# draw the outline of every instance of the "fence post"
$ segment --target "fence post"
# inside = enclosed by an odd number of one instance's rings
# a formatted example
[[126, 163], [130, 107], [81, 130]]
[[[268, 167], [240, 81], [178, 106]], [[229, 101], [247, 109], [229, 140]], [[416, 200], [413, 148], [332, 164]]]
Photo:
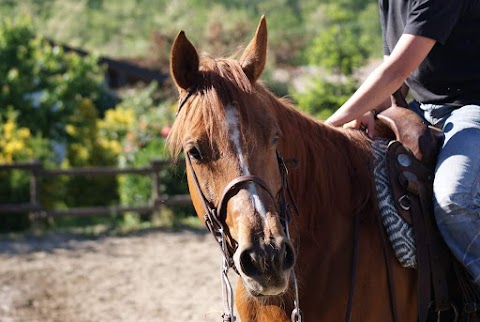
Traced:
[[30, 186], [30, 204], [35, 208], [29, 213], [30, 220], [35, 220], [38, 216], [41, 210], [40, 193], [40, 177], [43, 170], [43, 166], [42, 162], [38, 160], [34, 160], [31, 165]]
[[152, 204], [155, 211], [161, 206], [160, 199], [159, 184], [160, 186], [160, 172], [162, 169], [162, 161], [158, 160], [153, 160], [149, 163], [151, 163], [152, 172], [151, 179], [152, 186], [151, 199], [151, 204]]

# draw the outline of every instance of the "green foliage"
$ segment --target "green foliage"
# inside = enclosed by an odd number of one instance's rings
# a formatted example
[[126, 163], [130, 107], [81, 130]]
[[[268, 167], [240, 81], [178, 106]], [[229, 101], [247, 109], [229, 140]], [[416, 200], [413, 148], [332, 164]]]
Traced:
[[[14, 22], [8, 19], [0, 22], [0, 74], [8, 76], [0, 79], [0, 107], [14, 109], [19, 127], [26, 128], [34, 135], [39, 135], [58, 144], [70, 144], [79, 143], [83, 145], [89, 140], [93, 145], [96, 139], [96, 119], [108, 108], [113, 106], [114, 100], [105, 98], [105, 96], [111, 97], [103, 82], [103, 70], [98, 66], [95, 58], [90, 56], [80, 57], [73, 53], [64, 53], [59, 47], [53, 47], [42, 38], [35, 36], [31, 22], [25, 18], [20, 18]], [[83, 128], [82, 133], [67, 133], [68, 126]], [[70, 155], [66, 160], [71, 164], [78, 162], [77, 155]], [[89, 146], [91, 153], [98, 153], [98, 146]], [[100, 106], [95, 103], [108, 101], [112, 104]], [[30, 154], [30, 158], [39, 156]], [[65, 160], [60, 158], [59, 163]]]
[[13, 109], [13, 107], [9, 107], [4, 110], [0, 110], [0, 164], [6, 164], [31, 159], [34, 155], [38, 157], [47, 159], [47, 151], [44, 146], [49, 143], [40, 136], [32, 137], [30, 129], [25, 127], [20, 127], [18, 123], [18, 112]]
[[[15, 170], [10, 172], [0, 172], [0, 203], [7, 204], [24, 203], [28, 202], [29, 186], [29, 178], [24, 171], [19, 170]], [[23, 230], [30, 225], [28, 214], [21, 213], [7, 216], [0, 216], [0, 233], [6, 232]]]
[[355, 13], [346, 9], [335, 3], [324, 6], [324, 14], [326, 19], [325, 28], [312, 42], [305, 52], [306, 61], [311, 65], [324, 66], [336, 74], [351, 75], [355, 68], [362, 66], [368, 57], [369, 51], [365, 43], [357, 42], [362, 32], [359, 24], [355, 18]]
[[[23, 16], [14, 21], [9, 19], [0, 20], [0, 75], [7, 75], [0, 78], [0, 127], [3, 133], [0, 144], [0, 162], [8, 163], [40, 159], [48, 166], [115, 165], [116, 155], [100, 144], [97, 127], [97, 118], [108, 106], [101, 106], [95, 102], [113, 102], [103, 83], [103, 72], [94, 57], [81, 57], [72, 53], [65, 53], [57, 47], [53, 47], [44, 39], [35, 35], [31, 21]], [[91, 204], [108, 203], [116, 198], [116, 182], [110, 178], [93, 179], [61, 178], [57, 180], [43, 180], [41, 186], [41, 199], [44, 206], [68, 206], [85, 205], [86, 199]], [[14, 174], [12, 173], [1, 176], [1, 196], [8, 196], [9, 203], [28, 200], [28, 173]], [[94, 182], [99, 185], [101, 193], [90, 188]]]
[[338, 25], [330, 27], [328, 31], [318, 36], [314, 41], [308, 52], [308, 59], [310, 64], [315, 65], [319, 65], [330, 69], [337, 74], [344, 74], [348, 75], [352, 74], [354, 69], [361, 66], [364, 63], [365, 57], [364, 53], [356, 46], [354, 42], [357, 38], [356, 34], [351, 30], [345, 29]]
[[315, 80], [310, 90], [304, 93], [298, 93], [294, 94], [294, 98], [298, 103], [298, 107], [309, 114], [321, 119], [325, 120], [354, 93], [358, 85], [355, 81], [349, 80], [345, 83], [341, 82], [334, 82], [323, 80]]
[[[82, 58], [72, 53], [65, 53], [58, 47], [52, 47], [43, 38], [35, 37], [30, 20], [20, 17], [15, 23], [8, 19], [0, 23], [0, 74], [8, 76], [0, 79], [0, 107], [13, 106], [19, 113], [19, 122], [21, 126], [28, 127], [34, 135], [38, 133], [53, 140], [62, 140], [65, 136], [65, 126], [70, 118], [76, 111], [85, 96], [97, 102], [104, 95], [108, 95], [103, 83], [103, 74], [94, 57], [88, 57]], [[104, 111], [108, 106], [101, 106], [99, 110]]]
[[342, 0], [338, 1], [327, 1], [318, 7], [318, 11], [313, 11], [311, 16], [317, 18], [319, 22], [319, 32], [312, 39], [303, 53], [303, 61], [312, 66], [320, 66], [325, 68], [338, 79], [347, 79], [344, 81], [332, 82], [330, 76], [326, 75], [320, 80], [316, 80], [311, 90], [306, 93], [295, 93], [294, 95], [299, 102], [300, 108], [322, 119], [326, 119], [352, 95], [358, 86], [358, 81], [353, 78], [354, 71], [365, 64], [369, 57], [378, 57], [381, 53], [381, 37], [377, 3], [369, 0], [357, 1]]
[[[42, 160], [47, 164], [51, 163], [51, 155], [49, 141], [45, 139], [40, 135], [32, 136], [30, 129], [18, 126], [18, 112], [13, 109], [13, 106], [6, 109], [0, 109], [0, 164], [7, 164], [20, 161], [28, 160], [35, 156], [37, 159]], [[10, 172], [0, 171], [0, 203], [12, 204], [29, 202], [29, 178], [28, 174], [20, 170], [16, 170]], [[2, 216], [0, 219], [0, 232], [4, 231], [19, 230], [29, 226], [29, 222], [28, 215], [20, 213], [13, 216]]]
[[[165, 134], [161, 134], [173, 123], [175, 105], [168, 102], [159, 103], [154, 99], [157, 83], [153, 83], [144, 89], [128, 93], [124, 96], [122, 102], [115, 108], [116, 112], [112, 111], [111, 118], [107, 118], [102, 126], [106, 136], [119, 138], [122, 142], [121, 165], [131, 167], [140, 167], [149, 166], [152, 160], [165, 159], [169, 156], [165, 149]], [[124, 175], [119, 178], [119, 191], [121, 203], [125, 205], [144, 205], [151, 202], [151, 178], [138, 175]], [[184, 169], [170, 165], [161, 170], [160, 177], [159, 193], [168, 195], [188, 193], [186, 181], [182, 181]], [[177, 218], [189, 216], [193, 213], [192, 207], [175, 207], [171, 209]], [[121, 122], [119, 115], [129, 115], [136, 122]], [[127, 111], [132, 111], [132, 114], [126, 112]], [[118, 116], [114, 118], [113, 113]]]
[[[78, 107], [77, 113], [71, 116], [69, 120], [69, 125], [74, 129], [73, 133], [69, 133], [69, 143], [66, 149], [66, 158], [69, 166], [78, 167], [95, 166], [116, 165], [117, 161], [117, 154], [107, 146], [103, 145], [99, 135], [97, 110], [90, 99], [84, 98]], [[116, 182], [115, 178], [109, 177], [93, 177], [79, 176], [70, 178], [65, 184], [65, 197], [63, 200], [69, 207], [106, 205], [115, 203], [118, 198], [116, 191]]]
[[[165, 135], [174, 120], [176, 106], [175, 102], [165, 101], [160, 102], [154, 98], [158, 88], [158, 84], [154, 82], [145, 88], [125, 93], [122, 97], [122, 101], [106, 117], [102, 126], [105, 137], [116, 138], [122, 142], [122, 152], [120, 158], [122, 166], [135, 167], [149, 166], [151, 161], [168, 158], [168, 154], [165, 148]], [[120, 200], [123, 205], [137, 205], [148, 204], [151, 200], [151, 179], [145, 176], [133, 175], [125, 175], [120, 178], [119, 183]], [[161, 170], [160, 177], [159, 193], [168, 195], [189, 193], [186, 182], [182, 180], [184, 168], [171, 165]], [[169, 211], [174, 211], [176, 219], [186, 216], [190, 216], [193, 212], [192, 207], [175, 207]], [[128, 118], [135, 120], [131, 122]]]
[[359, 26], [361, 32], [360, 33], [359, 41], [362, 48], [367, 51], [368, 57], [376, 57], [381, 58], [383, 54], [382, 50], [382, 46], [381, 29], [379, 17], [379, 9], [376, 1], [368, 4], [365, 9], [360, 12], [357, 19]]
[[[193, 0], [177, 1], [155, 0], [3, 0], [0, 4], [0, 132], [13, 127], [11, 138], [0, 137], [0, 162], [14, 162], [37, 158], [47, 161], [47, 166], [72, 166], [115, 165], [119, 159], [121, 166], [147, 166], [151, 160], [164, 157], [164, 138], [160, 133], [172, 124], [176, 106], [158, 94], [160, 89], [154, 84], [144, 89], [135, 89], [122, 97], [122, 102], [113, 108], [117, 103], [103, 84], [103, 71], [95, 56], [79, 57], [49, 45], [42, 36], [103, 55], [118, 57], [143, 57], [142, 61], [167, 73], [171, 43], [179, 30], [184, 29], [199, 51], [226, 56], [237, 55], [252, 37], [253, 29], [262, 14], [267, 16], [269, 31], [269, 55], [264, 80], [279, 95], [293, 95], [303, 110], [324, 119], [342, 104], [353, 92], [358, 84], [351, 78], [352, 73], [370, 57], [378, 57], [381, 52], [381, 38], [376, 0], [227, 0]], [[63, 207], [108, 204], [120, 200], [125, 206], [150, 202], [150, 178], [132, 176], [122, 176], [118, 183], [107, 177], [97, 181], [87, 177], [64, 177], [42, 181], [42, 203], [48, 207]], [[332, 73], [316, 81], [307, 93], [292, 93], [287, 84], [272, 77], [278, 65], [285, 69], [300, 64], [320, 66]], [[0, 172], [0, 199], [11, 202], [28, 200], [28, 179], [22, 171], [7, 176]], [[186, 183], [182, 181], [184, 169], [167, 168], [161, 175], [161, 193], [186, 193]], [[170, 209], [177, 215], [190, 213], [191, 209]], [[120, 219], [129, 224], [135, 215], [129, 215]], [[24, 17], [26, 13], [30, 18], [18, 18], [15, 22], [5, 17]], [[22, 139], [20, 133], [26, 134], [27, 128], [30, 137]], [[68, 219], [62, 223], [79, 222]], [[336, 83], [330, 79], [342, 79]]]
[[366, 56], [379, 56], [381, 52], [381, 38], [377, 4], [375, 0], [292, 0], [194, 0], [176, 1], [154, 0], [120, 0], [116, 1], [94, 0], [49, 0], [45, 1], [27, 0], [13, 0], [0, 3], [0, 15], [16, 15], [20, 12], [31, 15], [37, 31], [50, 38], [105, 55], [120, 57], [143, 57], [148, 63], [167, 73], [171, 43], [178, 31], [183, 29], [201, 52], [207, 52], [217, 55], [230, 55], [238, 53], [240, 47], [249, 41], [253, 33], [253, 29], [262, 13], [267, 16], [269, 28], [269, 50], [268, 69], [273, 69], [278, 65], [283, 66], [296, 65], [308, 63], [334, 69], [335, 73], [349, 73], [365, 61]]

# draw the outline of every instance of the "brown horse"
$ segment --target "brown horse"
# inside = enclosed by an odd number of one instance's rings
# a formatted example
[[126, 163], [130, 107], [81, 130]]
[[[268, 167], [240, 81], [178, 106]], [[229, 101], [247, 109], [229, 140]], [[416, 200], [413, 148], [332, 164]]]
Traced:
[[[295, 303], [299, 305], [305, 321], [393, 321], [392, 302], [397, 310], [398, 321], [417, 321], [416, 270], [402, 268], [392, 253], [388, 255], [393, 271], [394, 294], [390, 293], [382, 239], [377, 220], [378, 212], [372, 169], [373, 158], [370, 139], [360, 131], [339, 129], [317, 121], [295, 109], [287, 100], [275, 97], [259, 80], [266, 62], [267, 36], [266, 22], [262, 17], [255, 36], [239, 60], [200, 56], [182, 31], [176, 38], [171, 53], [171, 73], [180, 94], [179, 111], [169, 137], [170, 147], [176, 156], [183, 150], [187, 159], [187, 174], [192, 200], [198, 216], [216, 231], [222, 230], [226, 236], [223, 244], [225, 255], [240, 276], [234, 299], [242, 322], [289, 321]], [[287, 172], [280, 156], [296, 160], [296, 165]], [[298, 212], [285, 213], [285, 208], [294, 209], [292, 199], [296, 201]], [[292, 273], [293, 268], [298, 280], [298, 299]], [[355, 223], [359, 226], [358, 236], [354, 237]], [[359, 243], [354, 253], [354, 241]]]

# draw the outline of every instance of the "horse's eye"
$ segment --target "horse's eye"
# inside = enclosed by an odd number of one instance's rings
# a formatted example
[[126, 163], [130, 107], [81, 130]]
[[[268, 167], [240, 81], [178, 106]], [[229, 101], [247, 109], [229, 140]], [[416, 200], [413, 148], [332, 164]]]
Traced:
[[193, 160], [198, 162], [203, 160], [203, 157], [199, 149], [196, 146], [192, 146], [188, 149], [187, 153], [189, 158]]
[[274, 136], [272, 140], [272, 145], [276, 145], [278, 143], [279, 139], [279, 135], [278, 134]]

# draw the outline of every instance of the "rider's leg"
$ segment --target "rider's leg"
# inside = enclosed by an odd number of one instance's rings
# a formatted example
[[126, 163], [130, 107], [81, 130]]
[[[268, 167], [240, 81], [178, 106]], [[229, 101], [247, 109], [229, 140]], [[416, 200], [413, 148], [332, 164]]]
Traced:
[[480, 105], [466, 105], [453, 111], [448, 118], [442, 120], [445, 137], [445, 141], [438, 158], [434, 186], [434, 210], [438, 227], [445, 241], [457, 259], [464, 265], [476, 284], [480, 285]]

